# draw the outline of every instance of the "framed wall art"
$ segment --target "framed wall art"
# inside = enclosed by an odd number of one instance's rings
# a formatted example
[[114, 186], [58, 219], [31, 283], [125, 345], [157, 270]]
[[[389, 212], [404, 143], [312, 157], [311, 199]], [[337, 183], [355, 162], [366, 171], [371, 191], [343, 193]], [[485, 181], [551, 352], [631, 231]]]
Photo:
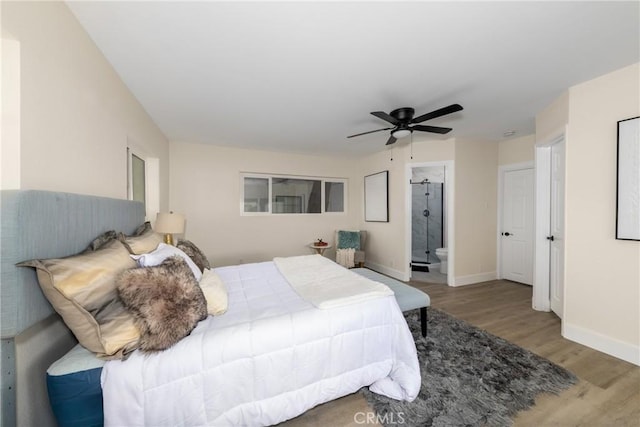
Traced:
[[389, 206], [388, 183], [388, 170], [370, 175], [364, 177], [365, 207], [365, 221], [370, 222], [389, 222]]
[[617, 187], [616, 210], [616, 239], [640, 241], [640, 117], [617, 121]]

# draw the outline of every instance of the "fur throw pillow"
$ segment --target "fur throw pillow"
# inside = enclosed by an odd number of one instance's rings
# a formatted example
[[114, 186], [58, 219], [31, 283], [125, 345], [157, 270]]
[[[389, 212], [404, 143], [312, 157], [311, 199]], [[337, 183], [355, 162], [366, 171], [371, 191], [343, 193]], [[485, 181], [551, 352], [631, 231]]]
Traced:
[[117, 239], [117, 234], [115, 230], [109, 230], [96, 237], [88, 246], [82, 253], [85, 253], [97, 251], [111, 241]]
[[210, 265], [208, 260], [201, 250], [194, 244], [188, 240], [181, 240], [177, 243], [176, 247], [180, 249], [190, 257], [200, 270], [202, 273], [206, 269], [210, 269]]
[[152, 230], [151, 223], [148, 221], [135, 228], [137, 229], [133, 232], [132, 236], [140, 236]]
[[186, 336], [190, 334], [199, 321], [207, 318], [207, 304], [201, 289], [196, 281], [192, 271], [184, 260], [176, 255], [167, 259], [158, 266], [133, 269], [129, 269], [120, 275], [116, 283], [119, 295], [123, 303], [133, 316], [141, 334], [139, 348], [144, 351], [160, 351], [170, 347]]

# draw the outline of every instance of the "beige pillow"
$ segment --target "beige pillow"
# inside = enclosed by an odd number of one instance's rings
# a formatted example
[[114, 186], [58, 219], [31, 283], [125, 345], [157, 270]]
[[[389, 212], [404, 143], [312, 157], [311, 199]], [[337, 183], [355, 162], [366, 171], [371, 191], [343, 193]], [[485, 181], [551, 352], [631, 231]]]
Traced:
[[125, 236], [124, 234], [120, 233], [118, 237], [126, 246], [131, 254], [138, 255], [149, 253], [157, 248], [159, 244], [163, 242], [163, 239], [161, 235], [157, 233], [151, 228], [150, 223], [147, 222], [138, 228], [133, 236]]
[[213, 270], [205, 269], [202, 278], [199, 283], [207, 303], [207, 313], [214, 316], [223, 314], [227, 311], [228, 305], [228, 297], [226, 288], [223, 282], [217, 274]]
[[27, 261], [18, 265], [35, 267], [40, 285], [45, 295], [83, 346], [103, 358], [120, 358], [137, 347], [140, 334], [131, 316], [117, 297], [115, 278], [125, 270], [136, 267], [135, 261], [129, 255], [127, 248], [119, 240], [111, 240], [96, 251], [83, 253], [65, 258]]

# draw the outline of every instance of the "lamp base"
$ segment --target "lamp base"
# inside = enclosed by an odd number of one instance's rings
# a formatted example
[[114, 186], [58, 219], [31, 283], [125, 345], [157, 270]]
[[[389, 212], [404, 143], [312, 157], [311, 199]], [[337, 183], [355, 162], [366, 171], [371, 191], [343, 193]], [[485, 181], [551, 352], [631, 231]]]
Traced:
[[174, 245], [173, 235], [168, 233], [164, 235], [164, 243], [170, 245]]

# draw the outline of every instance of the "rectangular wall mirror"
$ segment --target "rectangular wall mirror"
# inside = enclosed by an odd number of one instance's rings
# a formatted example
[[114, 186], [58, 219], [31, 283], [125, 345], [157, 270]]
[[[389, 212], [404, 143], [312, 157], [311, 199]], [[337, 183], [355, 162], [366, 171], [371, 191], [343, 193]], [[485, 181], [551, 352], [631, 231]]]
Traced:
[[365, 221], [370, 222], [389, 222], [388, 193], [388, 170], [371, 175], [365, 176], [364, 180], [365, 202]]
[[617, 162], [617, 205], [616, 228], [616, 238], [623, 240], [635, 240], [640, 241], [640, 117], [618, 121]]

